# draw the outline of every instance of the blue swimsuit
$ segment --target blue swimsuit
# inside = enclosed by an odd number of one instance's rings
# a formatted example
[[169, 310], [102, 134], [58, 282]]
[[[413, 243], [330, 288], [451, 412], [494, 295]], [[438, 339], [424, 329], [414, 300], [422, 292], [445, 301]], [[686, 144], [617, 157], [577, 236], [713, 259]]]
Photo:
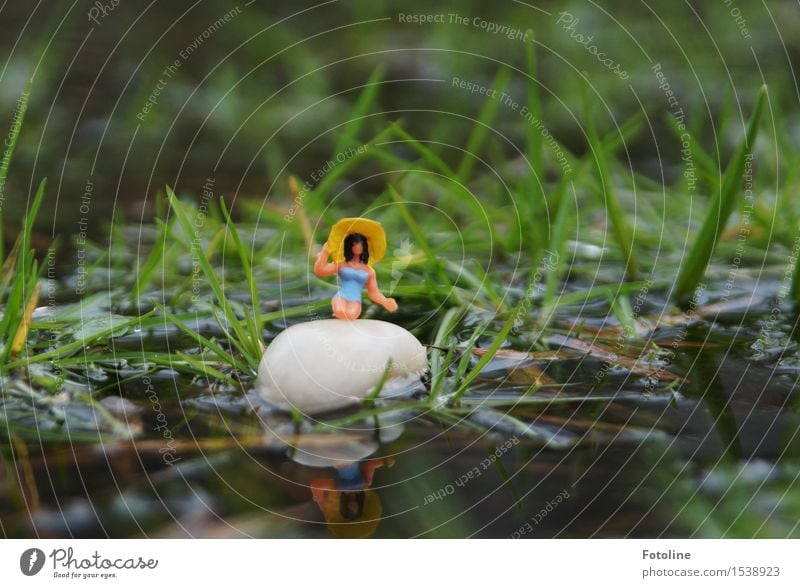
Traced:
[[340, 288], [336, 295], [348, 301], [356, 301], [361, 302], [362, 297], [361, 292], [368, 279], [369, 275], [367, 271], [354, 269], [348, 266], [342, 266], [339, 270]]

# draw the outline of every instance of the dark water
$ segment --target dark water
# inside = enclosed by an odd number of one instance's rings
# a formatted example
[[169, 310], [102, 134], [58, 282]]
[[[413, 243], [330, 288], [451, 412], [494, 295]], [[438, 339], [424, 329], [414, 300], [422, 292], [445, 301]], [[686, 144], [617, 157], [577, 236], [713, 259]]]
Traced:
[[[730, 297], [759, 297], [697, 316], [689, 323], [663, 324], [651, 335], [656, 347], [630, 339], [619, 352], [679, 377], [673, 382], [609, 364], [593, 341], [614, 350], [616, 333], [604, 297], [560, 310], [539, 348], [564, 351], [556, 360], [499, 358], [489, 364], [464, 401], [475, 410], [463, 423], [408, 411], [323, 432], [270, 412], [252, 392], [192, 378], [155, 364], [142, 368], [142, 356], [178, 349], [192, 351], [193, 341], [166, 325], [112, 338], [117, 360], [74, 362], [63, 370], [58, 392], [45, 392], [56, 379], [52, 364], [31, 365], [28, 380], [0, 377], [0, 534], [7, 537], [187, 536], [321, 537], [354, 535], [380, 537], [722, 537], [797, 537], [800, 509], [797, 476], [800, 447], [796, 318], [785, 308], [772, 320], [776, 283], [739, 284]], [[83, 7], [65, 3], [4, 3], [1, 45], [9, 55], [0, 100], [9, 116], [35, 64], [39, 63], [29, 109], [8, 181], [7, 225], [24, 216], [31, 191], [45, 175], [50, 183], [32, 244], [44, 252], [57, 232], [63, 236], [65, 267], [75, 265], [69, 237], [83, 231], [105, 238], [111, 218], [130, 219], [136, 226], [114, 239], [137, 245], [137, 253], [99, 246], [112, 262], [98, 261], [86, 292], [128, 285], [139, 246], [158, 234], [139, 222], [157, 216], [156, 197], [168, 183], [181, 194], [198, 196], [211, 177], [216, 195], [285, 207], [292, 204], [285, 178], [290, 172], [305, 181], [329, 160], [361, 87], [379, 66], [387, 83], [376, 98], [375, 112], [389, 112], [414, 136], [451, 145], [466, 144], [485, 99], [451, 90], [453, 76], [490, 85], [499, 62], [526, 68], [522, 44], [497, 42], [480, 30], [399, 26], [395, 5], [331, 3], [281, 27], [268, 28], [297, 9], [280, 3], [257, 3], [186, 62], [145, 121], [137, 117], [164, 70], [194, 38], [230, 8], [211, 3], [159, 2], [151, 9], [124, 2], [99, 23], [91, 24]], [[744, 100], [753, 93], [754, 50], [730, 26], [730, 11], [721, 3], [703, 7], [712, 30], [732, 30], [727, 40], [694, 33], [694, 9], [660, 7], [671, 28], [687, 38], [652, 34], [652, 15], [617, 0], [614, 13], [654, 46], [648, 50], [665, 64], [684, 62], [687, 53], [713, 93], [684, 80], [681, 99], [703, 144], [725, 143], [705, 117], [719, 112], [732, 89]], [[636, 89], [593, 72], [592, 84], [616, 112], [599, 127], [611, 128], [647, 103], [663, 105], [664, 93], [653, 81], [652, 64], [620, 35], [610, 46], [629, 59]], [[596, 66], [594, 57], [551, 22], [533, 19], [524, 3], [462, 2], [459, 11], [535, 29], [543, 44], [583, 68]], [[367, 160], [353, 177], [343, 178], [333, 192], [346, 194], [345, 209], [357, 210], [386, 188], [381, 166]], [[663, 183], [679, 179], [681, 167], [661, 161], [662, 144], [634, 136], [632, 166]], [[586, 152], [585, 133], [559, 101], [547, 97], [542, 108], [555, 137], [576, 154]], [[556, 96], [576, 97], [577, 86], [555, 57], [540, 53], [541, 81]], [[516, 404], [530, 384], [506, 378], [510, 370], [534, 366], [563, 387], [545, 386], [534, 395], [553, 404]], [[748, 14], [762, 54], [784, 55], [783, 39], [770, 16]], [[786, 75], [794, 66], [776, 59], [759, 60], [777, 105], [794, 87]], [[429, 308], [392, 317], [426, 343], [432, 341], [438, 312]], [[99, 320], [83, 328], [102, 328], [109, 312], [130, 317], [138, 310], [126, 299], [98, 309], [89, 296], [76, 312]], [[516, 112], [500, 108], [495, 126], [520, 146], [528, 135]], [[308, 285], [297, 274], [281, 283], [286, 308], [306, 303], [293, 297]], [[524, 330], [509, 339], [514, 349], [527, 349], [537, 336]], [[491, 50], [489, 58], [467, 59], [459, 50], [469, 44]], [[375, 118], [360, 131], [359, 140], [374, 138], [386, 121]], [[526, 81], [515, 75], [507, 89], [513, 96], [525, 97]], [[613, 283], [614, 267], [592, 268], [593, 277]], [[476, 184], [475, 194], [497, 189], [494, 175]], [[212, 320], [197, 326], [204, 334], [222, 336]], [[457, 166], [462, 151], [443, 151], [446, 162]], [[414, 0], [403, 9], [429, 12], [428, 4]], [[470, 337], [476, 322], [461, 324], [463, 341]], [[707, 292], [702, 304], [718, 303], [722, 294]], [[663, 300], [646, 310], [657, 317], [666, 306]], [[272, 336], [293, 320], [268, 324]], [[581, 337], [571, 330], [580, 318], [586, 320]], [[73, 269], [62, 280], [75, 292]], [[68, 328], [58, 328], [55, 337], [68, 342]], [[655, 111], [656, 136], [666, 136]], [[230, 297], [246, 303], [245, 287]], [[395, 154], [409, 160], [417, 155], [406, 149]], [[372, 18], [368, 29], [351, 25]]]

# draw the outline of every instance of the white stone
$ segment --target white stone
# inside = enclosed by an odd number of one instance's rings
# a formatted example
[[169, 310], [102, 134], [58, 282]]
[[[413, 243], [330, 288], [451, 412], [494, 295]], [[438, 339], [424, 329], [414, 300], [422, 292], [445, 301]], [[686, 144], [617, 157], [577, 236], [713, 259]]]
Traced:
[[391, 358], [392, 366], [383, 391], [389, 392], [417, 380], [427, 370], [427, 357], [425, 348], [409, 331], [391, 323], [366, 319], [351, 320], [328, 319], [296, 324], [281, 332], [267, 348], [260, 363], [257, 382], [258, 393], [269, 403], [283, 409], [295, 408], [303, 413], [312, 414], [340, 408], [360, 402], [379, 384], [387, 363]]

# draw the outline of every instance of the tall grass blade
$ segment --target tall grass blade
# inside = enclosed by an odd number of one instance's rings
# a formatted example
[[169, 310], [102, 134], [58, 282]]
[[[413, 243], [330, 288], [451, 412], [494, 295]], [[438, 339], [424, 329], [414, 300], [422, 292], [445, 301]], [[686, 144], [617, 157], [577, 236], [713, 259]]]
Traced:
[[214, 353], [221, 362], [225, 363], [238, 370], [244, 372], [248, 371], [247, 367], [226, 351], [215, 342], [199, 334], [196, 330], [192, 329], [179, 317], [171, 313], [163, 306], [155, 302], [154, 305], [164, 316], [168, 320], [184, 333], [195, 341], [202, 347]]
[[101, 330], [52, 350], [30, 357], [8, 363], [5, 367], [10, 369], [34, 363], [42, 362], [48, 360], [66, 357], [77, 351], [82, 350], [90, 344], [103, 339], [114, 336], [117, 332], [126, 330], [129, 327], [133, 327], [140, 323], [142, 319], [150, 316], [153, 312], [151, 311], [143, 315], [121, 322], [106, 329]]
[[543, 298], [543, 307], [548, 307], [552, 305], [561, 271], [564, 266], [565, 246], [567, 235], [567, 222], [570, 200], [567, 190], [568, 185], [574, 190], [574, 184], [571, 180], [572, 173], [564, 175], [554, 191], [552, 201], [555, 208], [555, 219], [549, 244], [550, 251], [556, 254], [556, 267], [548, 270], [545, 275], [545, 292]]
[[387, 360], [387, 361], [380, 379], [376, 386], [365, 398], [363, 402], [364, 406], [369, 407], [374, 407], [377, 399], [384, 387], [392, 368], [392, 359]]
[[33, 275], [29, 287], [30, 294], [26, 303], [22, 316], [11, 343], [10, 350], [11, 355], [17, 354], [23, 349], [31, 322], [32, 314], [38, 303], [41, 284], [38, 281], [34, 265]]
[[625, 338], [636, 338], [636, 320], [628, 296], [620, 293], [619, 295], [608, 295], [610, 305], [613, 312], [619, 322], [624, 334]]
[[[170, 223], [165, 223], [159, 219], [155, 219], [159, 229], [157, 238], [145, 262], [136, 273], [136, 279], [131, 296], [131, 302], [138, 306], [142, 293], [149, 285], [152, 279], [152, 276], [158, 265], [164, 261], [166, 238], [170, 231]], [[139, 266], [137, 257], [137, 267]]]
[[331, 169], [306, 197], [303, 203], [310, 216], [330, 220], [334, 213], [328, 205], [328, 198], [333, 188], [343, 176], [362, 162], [365, 158], [370, 157], [370, 153], [376, 145], [382, 142], [393, 133], [392, 126], [390, 125], [376, 135], [359, 150]]
[[437, 170], [448, 178], [457, 182], [459, 181], [457, 174], [437, 155], [429, 148], [406, 131], [398, 123], [393, 123], [389, 126], [394, 134], [405, 142], [420, 155], [425, 162], [433, 169]]
[[715, 192], [719, 186], [718, 178], [719, 172], [719, 167], [712, 157], [704, 150], [693, 134], [689, 133], [673, 114], [669, 113], [666, 119], [668, 127], [672, 132], [676, 139], [680, 141], [682, 145], [687, 143], [691, 154], [696, 163], [699, 171], [699, 175], [705, 179]]

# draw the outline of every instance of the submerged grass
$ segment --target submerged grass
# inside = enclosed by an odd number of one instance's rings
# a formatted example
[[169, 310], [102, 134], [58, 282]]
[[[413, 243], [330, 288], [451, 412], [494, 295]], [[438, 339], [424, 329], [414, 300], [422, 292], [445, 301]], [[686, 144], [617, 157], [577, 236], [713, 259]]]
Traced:
[[[3, 156], [0, 162], [0, 196], [4, 196], [6, 191], [6, 185], [8, 174], [23, 124], [31, 90], [32, 81], [28, 79], [21, 95], [15, 115], [14, 120], [12, 120], [10, 132], [6, 136], [7, 138], [4, 144]], [[4, 250], [4, 227], [2, 206], [0, 206], [0, 259], [5, 259]]]
[[457, 405], [474, 380], [476, 379], [483, 369], [488, 364], [505, 341], [508, 336], [524, 305], [524, 300], [511, 314], [497, 335], [493, 338], [492, 343], [473, 368], [462, 377], [460, 384], [453, 394], [450, 404]]
[[631, 227], [620, 203], [609, 170], [606, 152], [596, 129], [593, 105], [589, 98], [588, 90], [584, 87], [584, 110], [586, 122], [586, 127], [590, 148], [595, 160], [600, 182], [600, 193], [614, 237], [623, 257], [625, 269], [625, 273], [630, 280], [638, 279], [639, 274], [637, 258], [634, 252], [634, 231]]
[[[430, 400], [435, 401], [441, 391], [448, 368], [453, 357], [457, 341], [453, 340], [452, 333], [463, 313], [462, 309], [454, 307], [447, 310], [443, 315], [430, 350], [429, 362], [431, 373]], [[447, 352], [443, 360], [442, 358], [441, 348], [447, 344]]]
[[[456, 176], [460, 182], [465, 183], [470, 179], [477, 161], [476, 154], [482, 150], [488, 134], [492, 128], [493, 123], [501, 104], [500, 99], [492, 99], [485, 102], [477, 118], [467, 141], [464, 153], [456, 171]], [[491, 85], [492, 90], [495, 96], [502, 95], [506, 89], [511, 76], [511, 70], [504, 67], [499, 70]]]
[[[727, 203], [742, 194], [736, 152], [724, 173], [720, 169], [738, 125], [731, 95], [711, 130], [706, 112], [692, 110], [691, 96], [684, 94], [691, 148], [699, 180], [693, 193], [681, 173], [679, 125], [672, 116], [667, 123], [676, 138], [640, 136], [654, 118], [640, 111], [618, 125], [609, 116], [629, 108], [627, 84], [600, 82], [598, 92], [611, 106], [573, 124], [547, 94], [539, 95], [539, 78], [570, 108], [581, 101], [568, 71], [555, 75], [546, 55], [537, 65], [537, 48], [572, 39], [544, 28], [522, 45], [513, 64], [529, 74], [511, 79], [489, 59], [476, 69], [460, 60], [449, 67], [381, 53], [391, 66], [342, 75], [337, 87], [324, 84], [324, 68], [289, 89], [236, 130], [252, 137], [232, 144], [230, 153], [259, 149], [266, 130], [319, 97], [329, 96], [343, 122], [309, 121], [321, 134], [287, 165], [304, 127], [266, 145], [267, 176], [283, 187], [290, 173], [301, 177], [327, 157], [366, 145], [364, 152], [335, 166], [310, 190], [271, 189], [266, 203], [249, 184], [230, 204], [192, 200], [198, 186], [183, 184], [161, 200], [154, 223], [131, 227], [116, 216], [111, 243], [87, 244], [87, 294], [77, 302], [67, 262], [56, 280], [43, 280], [30, 229], [41, 194], [10, 193], [4, 210], [29, 208], [19, 239], [0, 239], [0, 421], [0, 436], [10, 436], [25, 491], [47, 519], [67, 519], [87, 505], [118, 535], [120, 495], [131, 510], [152, 511], [139, 519], [148, 534], [162, 503], [186, 503], [190, 520], [198, 497], [175, 490], [188, 468], [163, 468], [139, 487], [127, 457], [144, 454], [148, 475], [163, 441], [146, 424], [153, 411], [140, 383], [145, 376], [155, 383], [176, 440], [194, 459], [190, 473], [226, 517], [236, 513], [229, 497], [258, 487], [258, 505], [278, 510], [300, 497], [292, 484], [264, 480], [263, 462], [252, 475], [236, 460], [230, 470], [216, 470], [216, 457], [229, 461], [242, 451], [277, 462], [251, 406], [251, 386], [263, 344], [292, 323], [328, 316], [333, 284], [310, 276], [308, 255], [338, 217], [366, 214], [383, 222], [390, 240], [386, 260], [376, 268], [382, 288], [391, 288], [401, 307], [393, 316], [365, 303], [366, 316], [398, 322], [430, 345], [430, 389], [402, 399], [382, 399], [380, 384], [360, 407], [324, 419], [315, 429], [341, 433], [338, 427], [395, 416], [407, 422], [404, 443], [421, 424], [434, 423], [448, 464], [467, 463], [461, 449], [489, 430], [518, 435], [555, 451], [586, 441], [587, 452], [537, 453], [526, 444], [518, 449], [534, 470], [529, 480], [520, 480], [515, 462], [495, 462], [500, 482], [538, 485], [552, 455], [565, 458], [547, 479], [589, 480], [564, 509], [577, 508], [612, 451], [597, 450], [606, 440], [626, 452], [626, 439], [636, 439], [634, 468], [611, 472], [617, 481], [638, 469], [664, 476], [629, 494], [647, 509], [675, 505], [665, 516], [698, 536], [787, 536], [798, 533], [796, 402], [790, 394], [771, 425], [788, 450], [774, 466], [769, 442], [744, 462], [733, 462], [736, 451], [709, 469], [686, 463], [686, 452], [669, 458], [674, 470], [638, 452], [655, 428], [673, 434], [675, 425], [642, 421], [674, 388], [674, 407], [684, 407], [704, 376], [685, 386], [677, 379], [642, 396], [644, 377], [606, 359], [615, 339], [602, 339], [607, 355], [597, 356], [599, 329], [625, 334], [628, 343], [663, 359], [663, 341], [683, 336], [679, 326], [636, 338], [641, 313], [671, 320], [681, 315], [666, 300], [675, 285], [675, 302], [692, 294], [699, 280], [718, 284], [737, 245], [730, 237], [737, 209], [725, 216]], [[792, 111], [776, 109], [775, 130], [760, 128], [757, 141], [774, 140], [780, 149], [755, 151], [756, 209], [736, 289], [763, 269], [759, 290], [769, 292], [775, 276], [786, 276], [785, 256], [798, 232], [800, 211], [794, 197], [800, 176]], [[510, 109], [462, 92], [433, 94], [442, 113], [467, 104], [474, 119], [424, 115], [412, 109], [430, 100], [407, 95], [396, 75], [423, 72], [445, 78], [453, 74], [518, 93], [535, 120], [546, 122], [554, 142]], [[224, 140], [263, 95], [264, 76], [245, 76], [237, 91], [226, 95], [239, 75], [207, 79], [192, 103], [213, 105], [220, 96], [248, 96], [219, 104], [227, 123], [204, 126], [205, 145]], [[110, 508], [84, 465], [90, 457], [121, 449], [130, 454], [111, 462], [122, 485], [105, 494], [116, 497]], [[736, 424], [718, 417], [715, 431], [693, 429], [693, 418], [670, 447], [691, 446], [701, 437], [730, 440]], [[715, 315], [706, 315], [686, 336], [706, 353], [733, 324], [711, 326]], [[174, 112], [165, 101], [138, 131], [143, 146], [173, 122]], [[302, 72], [323, 65], [309, 48], [293, 63], [294, 48], [280, 55], [282, 72]], [[552, 362], [541, 357], [564, 334], [592, 346], [585, 355], [554, 354]], [[472, 505], [487, 478], [446, 503], [452, 518]], [[111, 409], [116, 395], [144, 412], [144, 430]], [[49, 478], [58, 497], [88, 495], [89, 502], [69, 499], [60, 517], [41, 482]], [[132, 153], [128, 190], [137, 190], [149, 160]], [[67, 169], [94, 155], [94, 141], [76, 141]], [[611, 535], [618, 520], [644, 521], [627, 506], [597, 532]], [[694, 359], [680, 347], [669, 370], [682, 375]], [[750, 322], [738, 325], [735, 357], [747, 352]], [[19, 184], [5, 181], [14, 145], [0, 163], [0, 193]], [[127, 106], [125, 120], [134, 120], [146, 96], [137, 91]], [[593, 393], [586, 385], [606, 361], [611, 372]], [[778, 367], [796, 368], [790, 333]], [[417, 467], [436, 450], [426, 443], [407, 458]], [[791, 297], [800, 309], [800, 259], [794, 269]], [[47, 133], [70, 128], [71, 117], [51, 117]], [[405, 120], [388, 121], [387, 108], [409, 107]], [[555, 162], [555, 148], [563, 150], [573, 171], [567, 173]], [[42, 149], [38, 167], [49, 167], [58, 150]], [[1, 512], [0, 532], [15, 535], [14, 521]], [[415, 508], [421, 526], [430, 526], [433, 509]], [[44, 293], [56, 285], [56, 305], [45, 313]], [[655, 143], [667, 180], [650, 166]], [[648, 303], [634, 313], [631, 303], [648, 286]], [[704, 81], [721, 88], [722, 73], [705, 70]], [[683, 260], [685, 227], [699, 219]], [[286, 35], [261, 35], [260, 39], [283, 47]], [[578, 519], [584, 521], [603, 507], [596, 500]], [[786, 372], [770, 383], [769, 395], [778, 394]], [[295, 216], [286, 216], [293, 197], [304, 202]], [[218, 491], [220, 479], [234, 481], [236, 492]], [[72, 442], [81, 468], [67, 467]], [[96, 431], [119, 442], [98, 447]], [[104, 138], [118, 146], [128, 139], [122, 132]], [[13, 470], [0, 454], [0, 465], [13, 485]], [[359, 85], [335, 97], [331, 91], [355, 81]], [[68, 493], [59, 482], [82, 474]], [[579, 131], [588, 119], [593, 126], [588, 142]], [[772, 399], [753, 405], [763, 418]], [[455, 27], [426, 27], [425, 35], [451, 30]], [[781, 317], [773, 325], [788, 332], [793, 327]], [[262, 24], [254, 21], [241, 29], [248, 36]], [[312, 428], [295, 413], [299, 432]], [[201, 229], [194, 224], [200, 211], [208, 214]], [[152, 487], [158, 494], [156, 502], [143, 500]], [[379, 490], [397, 498], [396, 485]], [[754, 361], [750, 373], [770, 367]], [[661, 351], [646, 340], [661, 337]], [[390, 21], [391, 35], [404, 34]]]
[[[548, 199], [544, 189], [545, 173], [543, 155], [544, 143], [541, 131], [530, 123], [527, 127], [527, 161], [530, 172], [524, 185], [525, 197], [520, 200], [525, 204], [523, 213], [528, 221], [529, 230], [527, 235], [531, 257], [535, 257], [538, 251], [542, 249], [548, 240], [552, 241], [556, 238], [548, 223], [549, 219], [546, 213], [558, 195]], [[531, 38], [526, 44], [527, 90], [528, 110], [534, 121], [542, 121], [537, 65], [536, 46], [533, 30], [528, 30], [525, 34]], [[564, 177], [570, 174], [566, 172]]]

